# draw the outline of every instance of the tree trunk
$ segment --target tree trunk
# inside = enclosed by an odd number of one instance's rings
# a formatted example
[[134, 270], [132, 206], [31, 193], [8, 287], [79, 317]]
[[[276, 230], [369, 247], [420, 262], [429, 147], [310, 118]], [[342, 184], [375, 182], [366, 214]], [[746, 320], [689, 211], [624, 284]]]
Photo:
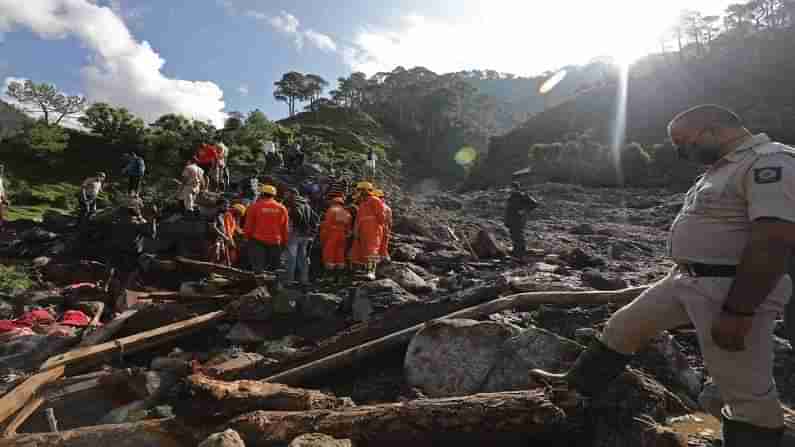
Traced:
[[186, 379], [181, 391], [185, 396], [180, 401], [178, 414], [186, 419], [203, 421], [207, 419], [220, 420], [227, 420], [232, 417], [255, 410], [302, 411], [339, 408], [345, 406], [343, 399], [315, 390], [292, 388], [286, 385], [246, 380], [231, 382], [216, 380], [200, 375], [192, 375]]
[[240, 416], [230, 422], [230, 427], [239, 433], [248, 446], [268, 446], [280, 443], [287, 443], [303, 433], [322, 433], [341, 439], [348, 438], [358, 443], [371, 443], [376, 446], [388, 441], [415, 442], [431, 442], [458, 438], [470, 441], [521, 436], [539, 440], [566, 437], [567, 433], [566, 413], [552, 402], [542, 390], [483, 394], [455, 398], [415, 400], [410, 402], [357, 407], [340, 411], [320, 410], [301, 412], [280, 412], [258, 411]]

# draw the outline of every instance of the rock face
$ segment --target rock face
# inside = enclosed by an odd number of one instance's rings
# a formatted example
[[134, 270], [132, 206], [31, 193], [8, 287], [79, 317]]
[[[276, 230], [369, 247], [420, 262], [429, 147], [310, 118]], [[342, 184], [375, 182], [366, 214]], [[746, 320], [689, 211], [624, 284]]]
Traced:
[[414, 261], [419, 254], [423, 252], [421, 249], [412, 245], [404, 244], [399, 244], [394, 247], [392, 251], [392, 257], [395, 261], [406, 262], [410, 262]]
[[353, 316], [355, 320], [365, 322], [370, 320], [374, 314], [380, 313], [391, 307], [418, 301], [417, 297], [409, 293], [394, 281], [390, 279], [384, 279], [365, 283], [365, 284], [356, 289], [352, 303]]
[[316, 433], [311, 433], [302, 435], [292, 441], [289, 445], [289, 447], [352, 447], [352, 442], [348, 439], [340, 440], [324, 434]]
[[531, 326], [520, 334], [507, 340], [502, 346], [500, 356], [481, 391], [488, 392], [509, 391], [527, 389], [531, 387], [530, 376], [526, 373], [532, 369], [537, 368], [560, 373], [576, 360], [583, 347], [577, 343], [540, 328]]
[[628, 287], [627, 282], [621, 278], [611, 275], [606, 275], [594, 269], [586, 269], [581, 275], [581, 279], [583, 283], [592, 287], [598, 290], [618, 290]]
[[393, 263], [379, 267], [378, 275], [392, 280], [411, 293], [430, 293], [434, 288], [407, 266], [397, 263]]
[[228, 429], [223, 432], [216, 433], [211, 435], [197, 447], [245, 447], [245, 443], [237, 432], [231, 429]]
[[482, 322], [464, 319], [434, 321], [415, 335], [408, 348], [404, 364], [407, 383], [422, 389], [425, 394], [432, 397], [459, 396], [473, 394], [481, 390], [490, 372], [500, 357], [500, 349], [509, 338], [518, 335], [519, 329], [507, 324], [494, 322]]
[[507, 251], [497, 240], [494, 234], [481, 229], [475, 238], [472, 242], [471, 245], [478, 257], [487, 259], [503, 257], [506, 255]]

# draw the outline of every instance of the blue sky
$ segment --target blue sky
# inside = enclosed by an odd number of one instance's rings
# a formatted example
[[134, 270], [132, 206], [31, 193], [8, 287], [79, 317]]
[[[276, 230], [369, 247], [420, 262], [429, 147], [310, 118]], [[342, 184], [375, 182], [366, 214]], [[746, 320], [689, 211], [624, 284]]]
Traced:
[[358, 69], [370, 74], [400, 66], [421, 65], [438, 72], [477, 68], [532, 75], [572, 63], [583, 63], [596, 56], [612, 55], [629, 61], [659, 47], [660, 37], [683, 7], [714, 13], [722, 10], [729, 0], [670, 0], [661, 5], [619, 0], [556, 2], [529, 0], [443, 0], [439, 1], [401, 0], [386, 1], [347, 0], [0, 0], [0, 87], [10, 79], [30, 79], [54, 83], [62, 90], [125, 106], [148, 119], [170, 111], [219, 122], [225, 112], [261, 109], [271, 118], [283, 118], [288, 108], [272, 99], [272, 83], [289, 70], [317, 73], [331, 82]]

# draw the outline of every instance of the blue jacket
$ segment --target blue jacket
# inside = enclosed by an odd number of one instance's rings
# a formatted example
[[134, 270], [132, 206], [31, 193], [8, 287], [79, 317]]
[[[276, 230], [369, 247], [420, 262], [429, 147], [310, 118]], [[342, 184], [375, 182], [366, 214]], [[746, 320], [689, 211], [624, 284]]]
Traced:
[[123, 170], [123, 175], [134, 176], [143, 176], [145, 173], [145, 163], [143, 159], [139, 157], [135, 157], [130, 160]]

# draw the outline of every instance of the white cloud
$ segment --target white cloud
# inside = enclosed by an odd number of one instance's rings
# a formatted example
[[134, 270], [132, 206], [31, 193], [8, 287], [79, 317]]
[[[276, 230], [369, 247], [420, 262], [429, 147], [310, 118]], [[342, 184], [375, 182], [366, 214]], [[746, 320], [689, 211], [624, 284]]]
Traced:
[[28, 28], [42, 37], [50, 39], [74, 36], [93, 52], [90, 64], [82, 69], [86, 94], [90, 101], [102, 101], [126, 107], [149, 122], [166, 113], [179, 113], [194, 119], [209, 120], [220, 126], [225, 119], [223, 93], [219, 86], [210, 81], [189, 81], [166, 77], [161, 71], [165, 62], [146, 41], [136, 41], [125, 24], [110, 8], [97, 5], [86, 0], [26, 0], [23, 7], [17, 0], [0, 0], [0, 31], [9, 31], [16, 26]]
[[[280, 31], [289, 34], [293, 34], [298, 32], [298, 28], [300, 24], [299, 20], [294, 16], [284, 11], [281, 11], [280, 15], [269, 18], [269, 23], [275, 28]], [[259, 14], [261, 13], [251, 12], [254, 14]]]
[[337, 51], [337, 46], [333, 39], [327, 35], [315, 31], [309, 28], [304, 34], [309, 41], [315, 46], [319, 49], [324, 51], [333, 52]]
[[[659, 37], [674, 21], [681, 10], [694, 7], [692, 1], [641, 2], [636, 0], [605, 0], [601, 2], [578, 2], [575, 11], [568, 2], [517, 2], [513, 0], [494, 0], [489, 2], [471, 3], [454, 18], [430, 18], [415, 14], [408, 14], [390, 28], [365, 26], [356, 32], [351, 45], [341, 50], [344, 61], [354, 70], [372, 74], [378, 71], [391, 70], [400, 65], [407, 67], [422, 66], [440, 73], [479, 68], [532, 76], [564, 65], [585, 63], [595, 56], [609, 55], [624, 59], [632, 59], [659, 48]], [[721, 12], [732, 0], [700, 0], [696, 8], [707, 13]]]
[[248, 85], [242, 84], [244, 85], [242, 85], [238, 87], [238, 91], [241, 95], [246, 96], [248, 96], [250, 91]]

